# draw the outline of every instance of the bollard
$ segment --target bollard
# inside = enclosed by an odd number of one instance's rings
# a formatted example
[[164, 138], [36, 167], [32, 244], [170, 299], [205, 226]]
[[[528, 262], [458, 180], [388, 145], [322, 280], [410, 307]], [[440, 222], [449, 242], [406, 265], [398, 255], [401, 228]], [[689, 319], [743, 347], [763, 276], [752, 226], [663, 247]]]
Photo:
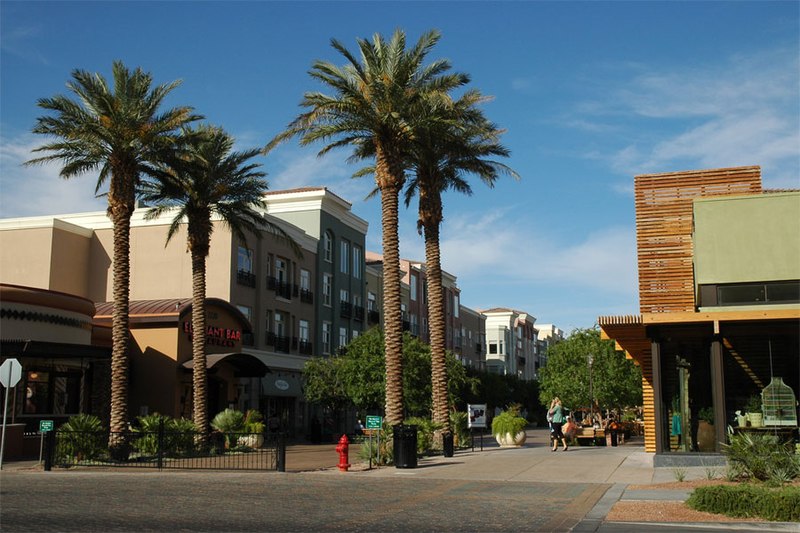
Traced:
[[56, 431], [49, 431], [46, 435], [45, 457], [44, 470], [47, 471], [51, 471], [55, 454], [56, 440]]
[[276, 436], [276, 452], [277, 456], [276, 460], [277, 464], [277, 471], [281, 472], [285, 472], [286, 462], [286, 446], [285, 437], [283, 433], [278, 433]]
[[341, 471], [347, 471], [351, 465], [349, 463], [349, 441], [346, 435], [342, 435], [336, 447], [336, 451], [339, 455], [339, 460], [338, 469]]

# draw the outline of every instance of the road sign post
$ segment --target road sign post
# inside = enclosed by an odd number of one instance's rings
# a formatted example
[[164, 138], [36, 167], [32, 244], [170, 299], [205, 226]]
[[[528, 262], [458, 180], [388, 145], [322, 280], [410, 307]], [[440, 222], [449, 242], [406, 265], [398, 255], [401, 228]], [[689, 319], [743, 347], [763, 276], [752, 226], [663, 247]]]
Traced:
[[0, 382], [5, 388], [5, 396], [3, 413], [2, 434], [2, 439], [0, 439], [0, 469], [2, 469], [3, 458], [4, 454], [4, 446], [7, 429], [6, 425], [7, 417], [9, 389], [14, 388], [21, 378], [21, 373], [22, 367], [18, 360], [14, 358], [9, 358], [0, 365]]
[[39, 464], [43, 463], [42, 462], [43, 449], [44, 437], [47, 432], [53, 431], [54, 427], [54, 420], [40, 420], [39, 428], [40, 436], [40, 449]]
[[[377, 445], [377, 460], [380, 464], [380, 430], [382, 426], [382, 417], [375, 415], [366, 415], [366, 429], [370, 430], [370, 450], [372, 450], [372, 439], [374, 430], [378, 430]], [[372, 455], [370, 452], [369, 466], [370, 470], [372, 467]]]

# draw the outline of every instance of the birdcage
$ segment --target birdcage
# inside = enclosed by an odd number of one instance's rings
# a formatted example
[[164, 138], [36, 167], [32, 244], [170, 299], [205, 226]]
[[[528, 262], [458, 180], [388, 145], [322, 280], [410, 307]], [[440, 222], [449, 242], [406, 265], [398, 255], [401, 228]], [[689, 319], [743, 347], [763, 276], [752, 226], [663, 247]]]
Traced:
[[765, 426], [797, 426], [797, 416], [795, 395], [792, 389], [784, 383], [782, 377], [773, 377], [770, 383], [762, 391], [762, 406]]

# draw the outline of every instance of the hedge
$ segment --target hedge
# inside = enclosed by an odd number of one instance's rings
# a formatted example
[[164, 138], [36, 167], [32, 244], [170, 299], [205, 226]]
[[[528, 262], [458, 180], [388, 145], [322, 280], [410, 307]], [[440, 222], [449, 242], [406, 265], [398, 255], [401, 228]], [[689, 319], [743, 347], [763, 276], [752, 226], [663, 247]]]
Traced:
[[790, 522], [800, 522], [800, 487], [790, 486], [775, 488], [750, 484], [738, 485], [713, 485], [696, 488], [686, 502], [688, 506], [696, 510], [743, 518], [761, 518], [773, 521]]

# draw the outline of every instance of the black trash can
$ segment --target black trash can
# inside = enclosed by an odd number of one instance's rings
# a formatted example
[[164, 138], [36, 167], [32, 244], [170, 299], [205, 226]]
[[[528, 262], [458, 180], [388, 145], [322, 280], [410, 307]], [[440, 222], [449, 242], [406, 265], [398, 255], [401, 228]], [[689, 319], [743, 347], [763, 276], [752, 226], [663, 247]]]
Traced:
[[610, 434], [611, 446], [616, 447], [618, 444], [618, 432], [614, 430], [612, 430]]
[[401, 424], [393, 426], [393, 440], [394, 462], [396, 468], [417, 468], [417, 425], [405, 425]]
[[443, 435], [443, 453], [444, 457], [454, 457], [454, 437], [453, 433], [447, 433]]

